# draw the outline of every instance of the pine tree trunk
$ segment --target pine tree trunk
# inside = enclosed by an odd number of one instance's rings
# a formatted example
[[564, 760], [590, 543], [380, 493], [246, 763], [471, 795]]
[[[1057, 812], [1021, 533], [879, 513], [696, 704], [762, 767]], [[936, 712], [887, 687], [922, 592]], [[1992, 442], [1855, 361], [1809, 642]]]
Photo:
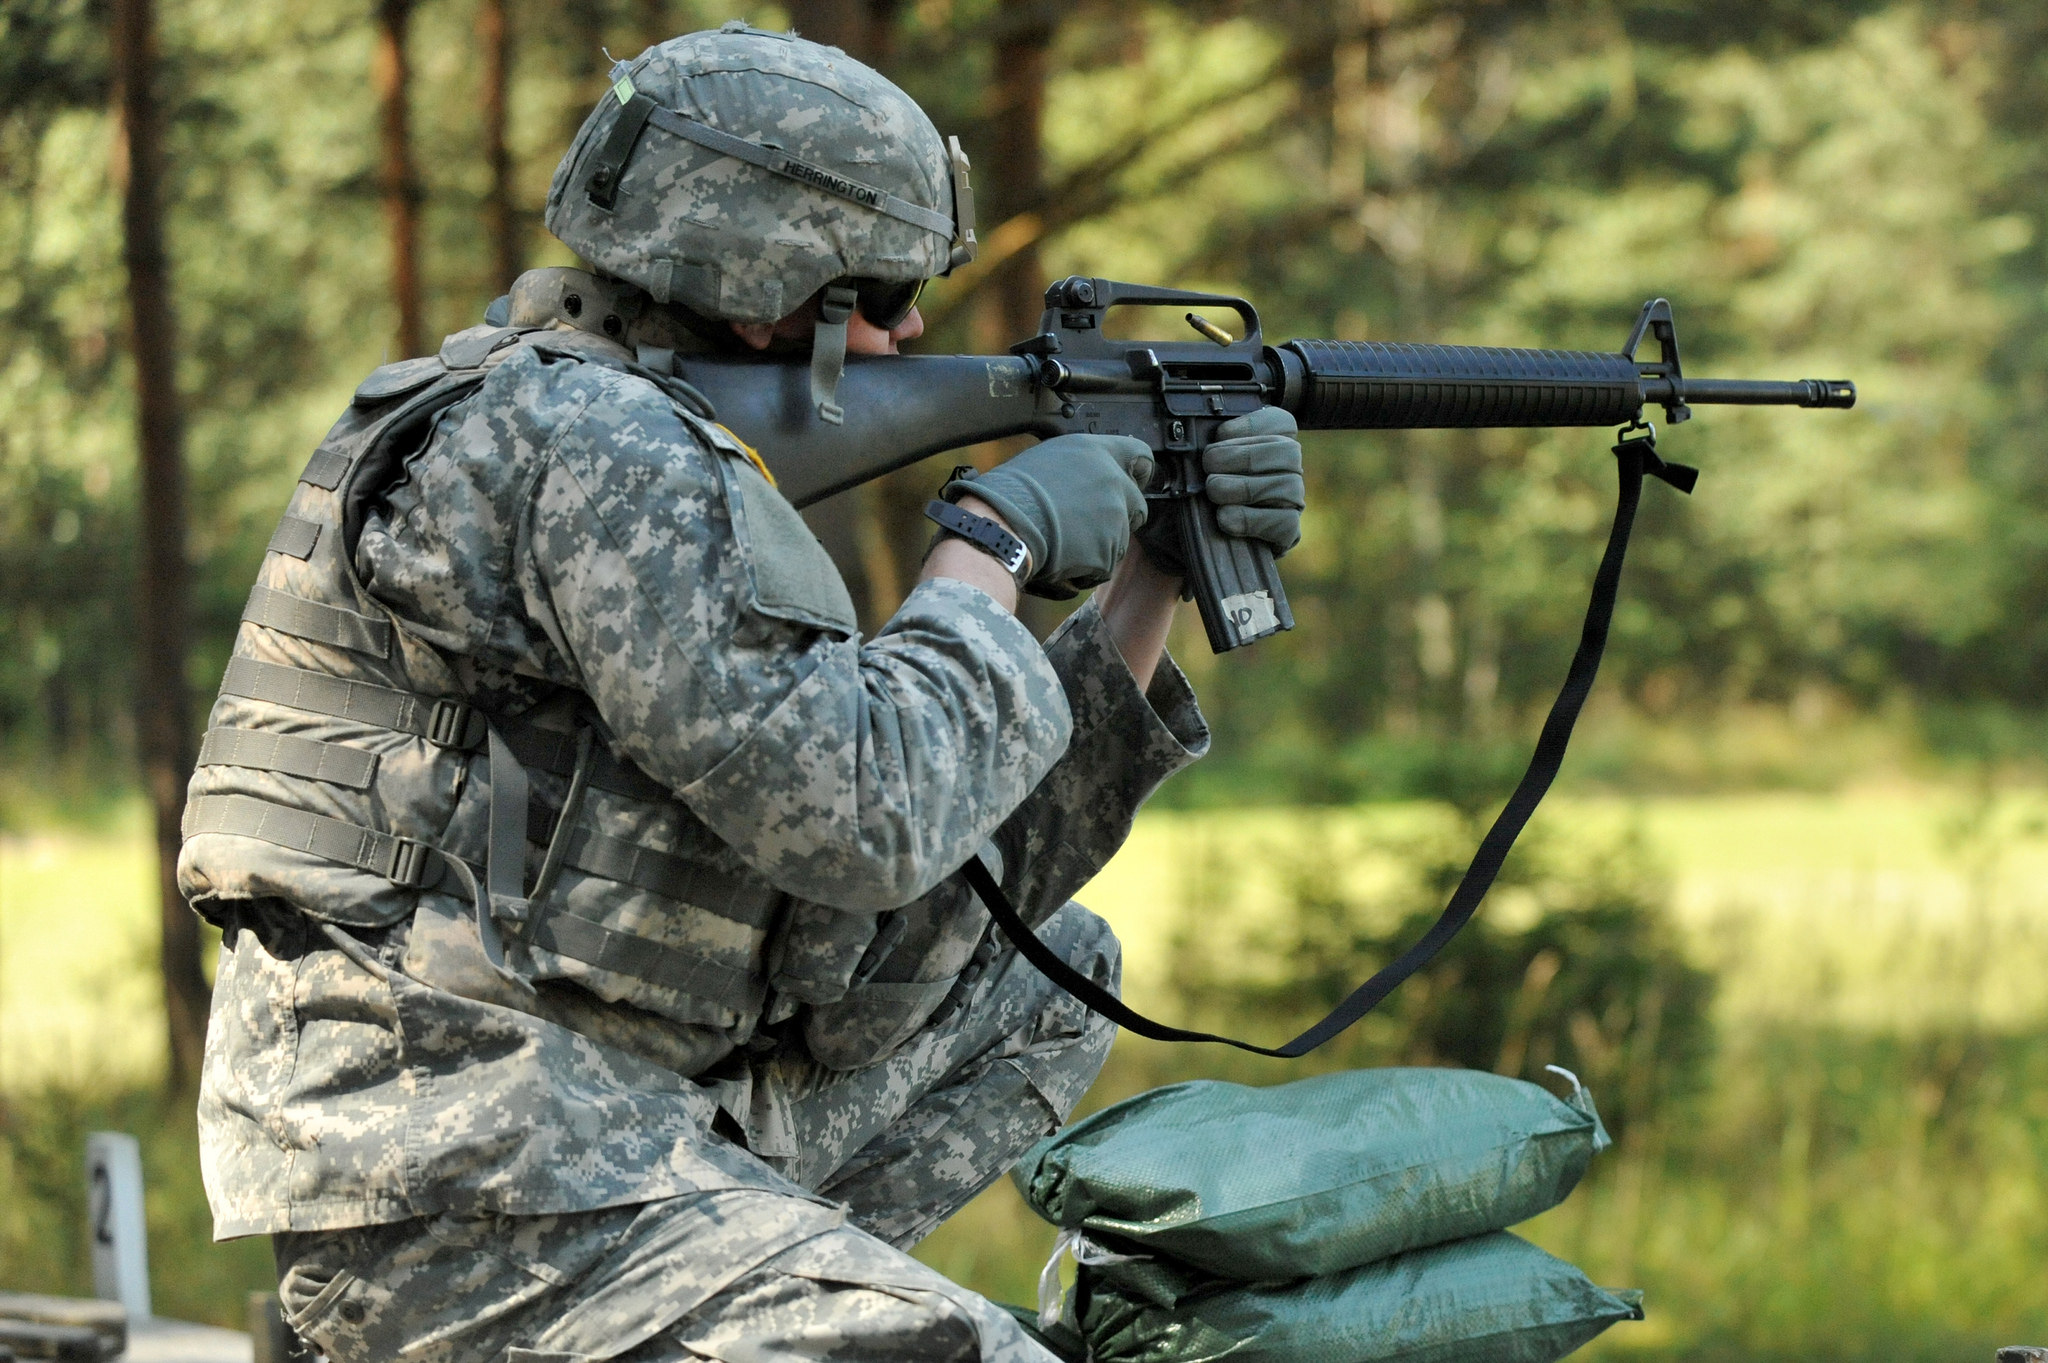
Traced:
[[[1006, 6], [993, 50], [995, 81], [989, 93], [990, 146], [975, 158], [975, 178], [988, 197], [978, 200], [989, 207], [984, 222], [995, 226], [1043, 209], [1046, 192], [1042, 131], [1050, 51], [1057, 27], [1055, 12], [1044, 2]], [[1035, 235], [993, 270], [982, 306], [976, 312], [975, 340], [979, 350], [996, 353], [1036, 333], [1043, 310], [1044, 271]], [[1057, 624], [1063, 612], [1042, 598], [1027, 595], [1019, 600], [1017, 615], [1041, 639]], [[1006, 458], [1032, 442], [1019, 436], [993, 447]], [[987, 447], [979, 447], [976, 462], [985, 464]]]
[[494, 275], [491, 286], [494, 293], [508, 289], [523, 267], [520, 234], [513, 203], [512, 166], [506, 139], [508, 90], [512, 43], [507, 0], [482, 0], [478, 16], [478, 35], [483, 57], [483, 121], [489, 180], [486, 201], [486, 225], [492, 246]]
[[186, 787], [195, 757], [185, 672], [189, 586], [181, 409], [175, 382], [177, 343], [162, 220], [161, 114], [155, 98], [157, 47], [153, 0], [115, 0], [111, 13], [118, 136], [114, 174], [122, 190], [123, 245], [137, 391], [141, 558], [137, 588], [138, 736], [145, 783], [153, 811], [158, 858], [161, 959], [172, 1086], [183, 1091], [196, 1083], [203, 1049], [209, 995], [200, 959], [201, 929], [177, 890], [176, 868]]
[[392, 290], [399, 317], [393, 359], [415, 357], [424, 351], [421, 280], [418, 264], [418, 217], [421, 194], [409, 144], [409, 64], [406, 31], [414, 0], [378, 0], [376, 45], [373, 62], [373, 80], [380, 105], [380, 185], [391, 243]]
[[893, 54], [894, 19], [899, 6], [897, 0], [790, 0], [786, 7], [792, 25], [803, 38], [841, 49], [858, 60], [886, 73]]
[[[995, 46], [991, 123], [995, 135], [981, 174], [987, 181], [994, 210], [988, 220], [993, 224], [1041, 207], [1045, 192], [1042, 130], [1049, 54], [1057, 22], [1046, 5], [1016, 6]], [[1035, 334], [1043, 308], [1044, 279], [1036, 240], [1018, 250], [997, 269], [993, 283], [1001, 347]]]

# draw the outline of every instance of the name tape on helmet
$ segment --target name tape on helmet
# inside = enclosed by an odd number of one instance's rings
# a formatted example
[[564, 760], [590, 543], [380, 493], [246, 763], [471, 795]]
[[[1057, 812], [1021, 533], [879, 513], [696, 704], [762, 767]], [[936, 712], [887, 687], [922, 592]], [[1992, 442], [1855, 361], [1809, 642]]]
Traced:
[[778, 169], [781, 174], [804, 182], [822, 190], [859, 203], [871, 208], [879, 208], [884, 195], [881, 190], [844, 178], [794, 158], [786, 157]]

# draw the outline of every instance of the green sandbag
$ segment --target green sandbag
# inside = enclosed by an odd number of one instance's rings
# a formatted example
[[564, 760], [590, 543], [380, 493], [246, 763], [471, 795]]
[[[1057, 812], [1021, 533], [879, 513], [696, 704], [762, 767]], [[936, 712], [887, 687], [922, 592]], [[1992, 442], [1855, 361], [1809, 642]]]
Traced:
[[1472, 1070], [1396, 1068], [1341, 1072], [1265, 1089], [1202, 1080], [1154, 1089], [1098, 1112], [1033, 1147], [1012, 1174], [1025, 1199], [1043, 1218], [1120, 1250], [1163, 1255], [1239, 1281], [1283, 1281], [1328, 1275], [1404, 1251], [1504, 1228], [1550, 1209], [1576, 1186], [1594, 1152], [1610, 1143], [1589, 1097], [1576, 1083], [1569, 1102], [1534, 1084]]
[[998, 1302], [997, 1306], [1013, 1318], [1028, 1337], [1065, 1363], [1086, 1363], [1087, 1352], [1085, 1343], [1074, 1326], [1063, 1320], [1056, 1320], [1049, 1326], [1042, 1322], [1036, 1309]]
[[1642, 1318], [1639, 1292], [1613, 1292], [1596, 1286], [1575, 1268], [1505, 1231], [1402, 1254], [1340, 1274], [1288, 1285], [1252, 1286], [1202, 1277], [1155, 1262], [1083, 1268], [1078, 1319], [1094, 1363], [1323, 1363], [1552, 1363], [1619, 1321]]

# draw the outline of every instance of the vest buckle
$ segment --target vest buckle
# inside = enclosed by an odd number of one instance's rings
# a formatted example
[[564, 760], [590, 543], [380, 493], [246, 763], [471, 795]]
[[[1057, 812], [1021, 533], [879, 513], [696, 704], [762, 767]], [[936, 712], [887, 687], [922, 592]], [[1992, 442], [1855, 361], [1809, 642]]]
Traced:
[[438, 746], [472, 750], [483, 741], [485, 727], [482, 718], [467, 702], [439, 699], [434, 701], [428, 720], [425, 737]]
[[434, 864], [434, 849], [428, 844], [405, 838], [395, 838], [386, 877], [402, 888], [423, 889], [431, 878], [428, 873]]

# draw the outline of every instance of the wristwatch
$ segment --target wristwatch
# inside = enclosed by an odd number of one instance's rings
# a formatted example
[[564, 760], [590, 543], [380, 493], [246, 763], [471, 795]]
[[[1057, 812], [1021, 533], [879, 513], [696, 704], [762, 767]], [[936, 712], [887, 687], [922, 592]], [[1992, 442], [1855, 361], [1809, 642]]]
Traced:
[[1024, 542], [993, 519], [969, 512], [945, 500], [935, 499], [927, 503], [924, 514], [939, 527], [942, 533], [956, 536], [993, 557], [1013, 576], [1022, 589], [1030, 555]]

